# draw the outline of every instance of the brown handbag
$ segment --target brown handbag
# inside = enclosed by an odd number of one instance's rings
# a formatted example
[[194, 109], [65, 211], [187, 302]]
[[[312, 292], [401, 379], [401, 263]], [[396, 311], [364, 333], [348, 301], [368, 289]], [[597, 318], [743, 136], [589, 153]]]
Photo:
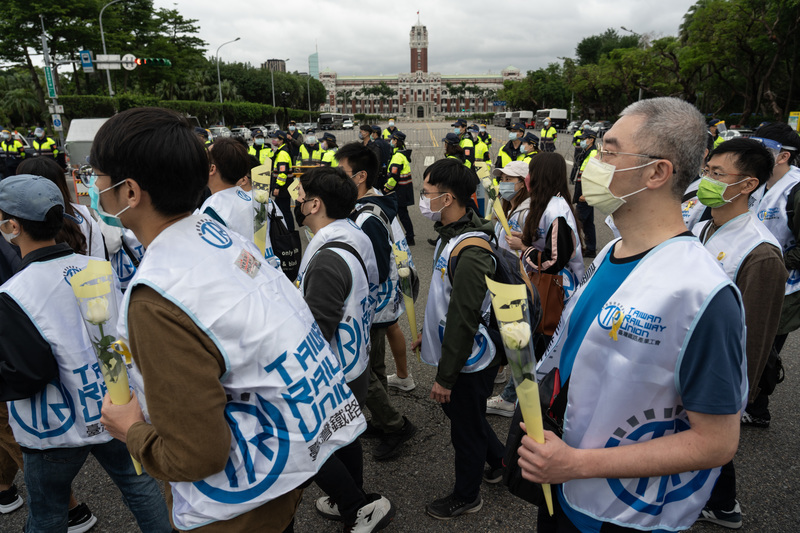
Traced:
[[541, 272], [541, 253], [539, 253], [537, 269], [528, 274], [532, 285], [538, 290], [542, 311], [542, 317], [535, 332], [549, 336], [553, 335], [559, 322], [564, 306], [563, 278], [561, 274], [548, 274]]

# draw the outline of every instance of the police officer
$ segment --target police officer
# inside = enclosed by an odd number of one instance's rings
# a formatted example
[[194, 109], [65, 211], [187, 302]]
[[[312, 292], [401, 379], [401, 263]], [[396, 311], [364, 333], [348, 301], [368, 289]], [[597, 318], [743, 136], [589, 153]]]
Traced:
[[290, 120], [288, 126], [288, 134], [286, 140], [287, 148], [292, 159], [292, 161], [296, 161], [299, 155], [299, 148], [304, 144], [303, 134], [297, 130], [296, 124], [294, 120]]
[[487, 166], [491, 169], [491, 158], [488, 145], [481, 136], [480, 127], [474, 123], [468, 130], [471, 134], [475, 147], [475, 161], [480, 161], [485, 162]]
[[338, 162], [335, 156], [338, 149], [337, 141], [335, 136], [329, 132], [325, 132], [322, 137], [320, 145], [323, 152], [321, 163], [324, 166], [338, 167]]
[[287, 188], [294, 180], [292, 172], [292, 160], [287, 143], [291, 137], [288, 133], [281, 130], [278, 130], [273, 133], [272, 179], [273, 185], [273, 194], [276, 204], [283, 214], [287, 227], [290, 231], [294, 230], [294, 220], [292, 216], [291, 203], [291, 198]]
[[195, 133], [203, 144], [207, 147], [213, 143], [209, 138], [209, 131], [201, 127], [195, 127], [194, 130]]
[[492, 136], [488, 133], [486, 124], [483, 123], [479, 125], [479, 136], [482, 141], [488, 146], [492, 146]]
[[409, 216], [407, 207], [414, 204], [414, 194], [410, 163], [411, 150], [405, 149], [405, 143], [406, 135], [399, 131], [395, 131], [390, 138], [393, 154], [388, 167], [388, 178], [384, 188], [384, 193], [395, 192], [398, 202], [398, 215], [406, 234], [406, 238], [409, 245], [415, 245], [413, 225]]
[[303, 144], [299, 149], [299, 162], [303, 165], [317, 165], [322, 161], [323, 151], [315, 135], [315, 129], [309, 129], [306, 133]]
[[544, 120], [540, 134], [542, 151], [551, 152], [555, 151], [555, 143], [557, 136], [557, 131], [551, 124], [550, 118], [549, 117]]
[[712, 118], [708, 123], [708, 147], [709, 152], [714, 149], [725, 140], [719, 134], [719, 126], [721, 123], [724, 127], [724, 121], [714, 118]]
[[528, 132], [522, 139], [522, 143], [520, 149], [521, 154], [519, 159], [529, 164], [531, 160], [538, 152], [539, 140], [532, 132]]
[[272, 149], [270, 145], [266, 144], [263, 131], [257, 128], [252, 130], [253, 140], [254, 138], [253, 145], [249, 147], [248, 154], [255, 157], [262, 166], [267, 159], [271, 159], [273, 155]]
[[521, 153], [520, 148], [525, 131], [525, 125], [520, 122], [512, 124], [509, 128], [509, 141], [499, 150], [495, 163], [495, 168], [502, 168], [512, 161], [520, 160]]
[[16, 174], [16, 169], [18, 165], [25, 156], [24, 146], [21, 141], [15, 138], [8, 129], [4, 129], [0, 134], [0, 156], [3, 160], [3, 167], [2, 172], [5, 177]]
[[467, 132], [467, 121], [464, 119], [457, 119], [457, 121], [450, 126], [454, 128], [453, 133], [457, 135], [459, 139], [459, 145], [463, 151], [464, 163], [467, 168], [473, 168], [475, 157], [475, 150], [474, 143], [471, 137]]
[[37, 127], [34, 132], [34, 138], [31, 143], [34, 151], [33, 156], [45, 156], [56, 159], [59, 153], [56, 143], [52, 138], [46, 136], [44, 131], [41, 127]]
[[586, 250], [583, 253], [583, 257], [596, 257], [596, 234], [594, 222], [594, 207], [588, 204], [583, 196], [582, 189], [581, 177], [590, 159], [594, 157], [597, 153], [597, 148], [595, 145], [597, 136], [597, 132], [587, 127], [581, 138], [581, 143], [582, 153], [573, 168], [579, 168], [574, 195], [576, 206], [576, 214], [582, 225], [584, 233]]
[[394, 116], [389, 118], [388, 127], [382, 132], [381, 138], [388, 140], [394, 132], [399, 131], [395, 125], [395, 120]]

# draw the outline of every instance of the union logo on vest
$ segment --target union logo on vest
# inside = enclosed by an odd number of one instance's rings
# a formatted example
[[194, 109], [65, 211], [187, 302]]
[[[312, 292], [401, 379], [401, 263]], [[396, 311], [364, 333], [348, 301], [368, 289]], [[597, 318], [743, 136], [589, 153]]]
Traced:
[[[606, 479], [608, 484], [618, 499], [640, 512], [655, 516], [660, 514], [666, 505], [687, 499], [703, 486], [710, 476], [711, 470], [702, 470], [672, 475], [634, 480]], [[638, 417], [633, 415], [626, 421], [630, 429], [618, 427], [606, 443], [605, 448], [616, 447], [624, 443], [631, 444], [642, 441], [647, 441], [689, 429], [689, 425], [683, 418], [674, 418], [684, 410], [679, 406], [674, 409], [670, 407], [662, 409], [663, 419], [657, 420], [657, 409], [647, 409]], [[627, 482], [628, 488], [622, 483]]]
[[209, 218], [204, 218], [197, 222], [196, 227], [199, 236], [207, 243], [215, 247], [222, 249], [230, 247], [233, 241], [229, 235], [221, 225]]
[[[67, 432], [75, 424], [75, 404], [66, 388], [56, 379], [47, 385], [40, 393], [25, 400], [10, 401], [8, 405], [10, 414], [23, 430], [41, 439], [56, 437]], [[17, 404], [29, 403], [30, 407], [27, 413], [31, 418], [23, 420], [23, 413], [17, 409]]]
[[251, 201], [251, 197], [250, 196], [246, 194], [246, 192], [242, 190], [238, 190], [237, 193], [238, 196], [242, 199], [246, 201]]

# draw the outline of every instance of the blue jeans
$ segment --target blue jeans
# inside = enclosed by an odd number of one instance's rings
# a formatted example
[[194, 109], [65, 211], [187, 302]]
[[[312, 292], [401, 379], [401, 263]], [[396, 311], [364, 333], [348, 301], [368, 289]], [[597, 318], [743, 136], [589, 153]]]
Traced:
[[29, 511], [25, 533], [66, 533], [68, 526], [68, 506], [71, 484], [91, 452], [120, 490], [124, 501], [136, 519], [142, 532], [168, 533], [172, 531], [165, 502], [157, 482], [147, 474], [137, 475], [125, 444], [115, 439], [107, 443], [73, 448], [55, 448], [36, 453], [23, 452], [24, 464], [24, 475], [28, 496]]
[[508, 381], [501, 393], [500, 396], [503, 400], [513, 403], [517, 402], [517, 396], [516, 389], [514, 381], [512, 376]]

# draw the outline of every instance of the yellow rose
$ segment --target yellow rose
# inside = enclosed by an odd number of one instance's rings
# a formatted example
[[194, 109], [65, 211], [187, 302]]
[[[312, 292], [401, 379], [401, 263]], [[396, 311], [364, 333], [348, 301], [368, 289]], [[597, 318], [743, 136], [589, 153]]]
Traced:
[[254, 197], [255, 201], [261, 204], [266, 204], [269, 200], [269, 191], [260, 189], [256, 189], [254, 192]]
[[409, 277], [411, 273], [410, 268], [406, 267], [402, 267], [398, 269], [398, 273], [399, 277], [404, 278], [405, 278]]
[[102, 324], [109, 320], [110, 314], [108, 309], [109, 305], [109, 301], [104, 297], [97, 297], [88, 301], [87, 308], [86, 319], [93, 324], [98, 325]]
[[531, 334], [531, 330], [529, 325], [523, 322], [515, 322], [501, 325], [500, 329], [504, 344], [510, 349], [515, 350], [520, 350], [529, 345]]

